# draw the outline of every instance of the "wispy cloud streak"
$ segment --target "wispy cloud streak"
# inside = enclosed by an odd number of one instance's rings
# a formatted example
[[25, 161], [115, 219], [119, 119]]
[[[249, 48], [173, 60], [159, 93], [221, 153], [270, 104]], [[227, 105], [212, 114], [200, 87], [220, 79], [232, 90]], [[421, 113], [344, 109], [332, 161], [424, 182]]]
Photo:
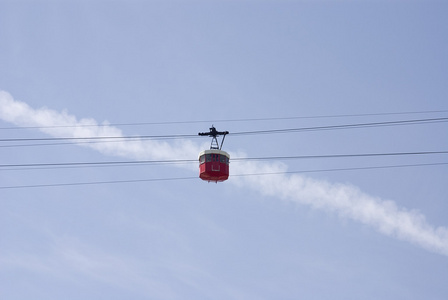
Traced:
[[[244, 176], [244, 185], [258, 190], [263, 194], [302, 204], [305, 204], [317, 209], [321, 209], [337, 213], [341, 216], [364, 224], [372, 227], [383, 234], [400, 239], [434, 252], [448, 256], [448, 227], [441, 227], [436, 228], [430, 225], [423, 214], [416, 210], [411, 210], [398, 206], [394, 201], [386, 200], [366, 194], [353, 185], [327, 182], [295, 174], [293, 175]], [[270, 172], [279, 172], [286, 171], [286, 167], [280, 165], [268, 167], [264, 166], [263, 171], [258, 164], [247, 164], [239, 167], [246, 172], [251, 173]]]
[[[342, 216], [372, 227], [386, 235], [410, 242], [430, 251], [448, 256], [448, 228], [444, 227], [435, 228], [428, 223], [424, 215], [417, 211], [399, 207], [394, 201], [382, 199], [365, 194], [356, 187], [346, 184], [336, 184], [314, 179], [299, 175], [274, 175], [270, 176], [249, 176], [242, 179], [244, 187], [250, 187], [266, 195], [277, 197], [316, 208], [332, 211]], [[19, 126], [42, 126], [41, 131], [54, 137], [94, 137], [111, 136], [120, 137], [124, 135], [120, 129], [106, 124], [100, 124], [92, 119], [79, 119], [65, 112], [58, 112], [47, 108], [33, 109], [23, 102], [14, 100], [12, 96], [0, 90], [0, 119]], [[189, 159], [196, 156], [202, 147], [187, 140], [172, 142], [137, 139], [133, 141], [106, 143], [80, 144], [99, 151], [104, 154], [134, 159], [171, 159], [176, 158]], [[232, 173], [255, 173], [278, 172], [286, 171], [287, 166], [281, 163], [264, 163], [251, 161], [232, 165]], [[62, 126], [66, 127], [48, 128], [48, 126]], [[95, 125], [86, 127], [82, 125]], [[243, 157], [244, 153], [237, 155]]]
[[140, 139], [122, 140], [116, 139], [124, 136], [121, 130], [117, 127], [109, 126], [107, 122], [99, 123], [96, 120], [89, 118], [78, 119], [65, 111], [59, 112], [46, 108], [34, 109], [23, 102], [14, 100], [10, 94], [0, 90], [0, 119], [11, 123], [21, 127], [40, 127], [39, 130], [53, 137], [78, 138], [115, 137], [110, 142], [96, 143], [79, 143], [80, 146], [92, 148], [106, 155], [115, 156], [132, 159], [187, 159], [197, 155], [201, 147], [188, 140], [177, 140], [173, 143], [169, 143], [165, 141], [146, 140]]

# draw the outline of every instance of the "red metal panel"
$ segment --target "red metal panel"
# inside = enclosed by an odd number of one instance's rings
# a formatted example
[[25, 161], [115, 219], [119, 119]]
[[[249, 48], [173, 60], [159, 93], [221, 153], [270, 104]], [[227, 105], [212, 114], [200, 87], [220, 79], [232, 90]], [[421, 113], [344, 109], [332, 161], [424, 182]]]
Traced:
[[205, 163], [200, 165], [200, 178], [207, 181], [217, 181], [215, 182], [227, 180], [229, 176], [229, 169], [227, 164], [226, 163], [214, 162], [207, 162]]

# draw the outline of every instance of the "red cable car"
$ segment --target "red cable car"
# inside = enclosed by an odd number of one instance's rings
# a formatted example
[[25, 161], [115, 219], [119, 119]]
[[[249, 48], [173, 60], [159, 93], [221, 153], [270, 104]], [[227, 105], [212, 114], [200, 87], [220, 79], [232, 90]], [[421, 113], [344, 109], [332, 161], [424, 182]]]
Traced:
[[[229, 167], [230, 155], [226, 152], [221, 150], [224, 141], [225, 135], [229, 133], [228, 131], [222, 132], [218, 132], [213, 126], [210, 128], [210, 132], [204, 133], [199, 133], [199, 135], [204, 136], [212, 136], [212, 141], [210, 150], [205, 150], [199, 153], [199, 177], [203, 180], [208, 181], [221, 182], [227, 180], [229, 176]], [[220, 135], [224, 135], [220, 147], [218, 144], [217, 137]]]
[[227, 180], [229, 176], [229, 163], [230, 157], [228, 153], [224, 151], [216, 149], [211, 149], [200, 152], [199, 157], [199, 168], [200, 172], [199, 176], [202, 180], [219, 182]]

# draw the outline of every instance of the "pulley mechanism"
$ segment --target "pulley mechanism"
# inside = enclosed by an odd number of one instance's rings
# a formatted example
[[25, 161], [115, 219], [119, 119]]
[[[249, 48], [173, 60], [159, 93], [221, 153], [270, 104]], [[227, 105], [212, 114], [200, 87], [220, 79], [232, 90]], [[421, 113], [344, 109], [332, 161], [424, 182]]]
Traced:
[[[230, 133], [227, 131], [217, 131], [215, 127], [213, 126], [212, 125], [209, 132], [198, 133], [199, 136], [208, 136], [212, 137], [212, 139], [210, 149], [213, 150], [211, 149], [221, 150], [226, 135]], [[223, 136], [220, 147], [219, 145], [217, 137], [219, 136], [221, 135]]]

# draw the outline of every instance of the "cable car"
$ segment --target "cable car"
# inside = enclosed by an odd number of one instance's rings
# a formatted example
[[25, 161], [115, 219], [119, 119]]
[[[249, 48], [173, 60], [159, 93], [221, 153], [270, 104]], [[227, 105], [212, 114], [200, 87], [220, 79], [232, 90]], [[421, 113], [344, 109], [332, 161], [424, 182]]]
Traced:
[[211, 149], [200, 152], [199, 157], [199, 176], [202, 180], [220, 182], [227, 180], [229, 176], [229, 163], [230, 157], [228, 153], [224, 151], [216, 149]]
[[[226, 152], [221, 149], [224, 141], [225, 135], [229, 133], [228, 131], [222, 132], [217, 131], [213, 126], [210, 128], [210, 132], [202, 133], [197, 134], [203, 136], [209, 136], [213, 138], [211, 143], [210, 150], [204, 150], [199, 153], [199, 176], [202, 180], [207, 181], [221, 182], [227, 180], [229, 176], [229, 171], [230, 155]], [[224, 135], [220, 146], [219, 146], [217, 138], [220, 135]]]

